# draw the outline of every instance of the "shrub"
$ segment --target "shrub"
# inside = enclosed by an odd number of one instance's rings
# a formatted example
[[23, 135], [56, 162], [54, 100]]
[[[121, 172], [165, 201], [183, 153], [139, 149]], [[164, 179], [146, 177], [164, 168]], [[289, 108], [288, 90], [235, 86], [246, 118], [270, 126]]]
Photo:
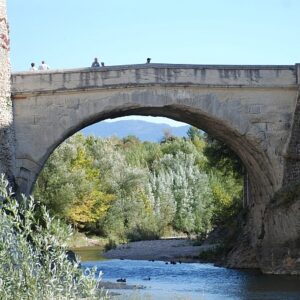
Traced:
[[211, 249], [204, 251], [200, 252], [199, 256], [198, 257], [201, 261], [208, 262], [214, 262], [218, 260], [226, 251], [226, 249], [224, 245], [219, 245]]
[[116, 249], [117, 247], [117, 242], [113, 239], [109, 239], [109, 240], [105, 245], [104, 249], [106, 250], [104, 251], [108, 251], [112, 249]]
[[48, 213], [44, 207], [37, 208], [33, 198], [20, 197], [17, 201], [2, 174], [0, 177], [0, 299], [80, 299], [84, 298], [89, 299], [108, 299], [104, 292], [98, 288], [99, 281], [95, 276], [95, 270], [90, 271], [86, 270], [84, 275], [83, 270], [79, 268], [79, 263], [69, 261], [66, 252], [66, 243], [67, 239], [71, 234], [71, 227], [61, 227], [60, 222], [50, 217]]
[[133, 241], [152, 240], [156, 240], [160, 237], [158, 233], [153, 229], [146, 228], [142, 226], [138, 226], [138, 224], [136, 227], [131, 229], [127, 234], [127, 237], [129, 241], [133, 242]]

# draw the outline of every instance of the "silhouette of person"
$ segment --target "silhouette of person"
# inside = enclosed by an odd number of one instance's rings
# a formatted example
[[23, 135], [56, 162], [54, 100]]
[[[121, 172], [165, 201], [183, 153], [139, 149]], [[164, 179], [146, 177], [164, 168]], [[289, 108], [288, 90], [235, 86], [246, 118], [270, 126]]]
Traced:
[[31, 66], [29, 70], [32, 71], [37, 71], [37, 68], [35, 67], [35, 63], [31, 63]]
[[51, 68], [44, 62], [46, 61], [42, 61], [40, 67], [39, 65], [39, 70], [48, 70]]
[[98, 58], [95, 58], [93, 63], [92, 63], [91, 67], [94, 68], [100, 67], [100, 65], [98, 61]]

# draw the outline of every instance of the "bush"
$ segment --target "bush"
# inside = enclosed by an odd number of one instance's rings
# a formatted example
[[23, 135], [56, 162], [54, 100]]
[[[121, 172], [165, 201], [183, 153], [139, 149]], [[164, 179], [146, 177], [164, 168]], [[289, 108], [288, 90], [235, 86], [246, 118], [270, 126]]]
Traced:
[[109, 239], [108, 243], [106, 243], [104, 248], [106, 252], [107, 251], [108, 251], [112, 249], [116, 249], [117, 247], [117, 242], [115, 240], [111, 239]]
[[8, 182], [4, 179], [4, 175], [1, 175], [0, 180], [0, 299], [80, 299], [84, 298], [89, 299], [108, 299], [104, 292], [98, 288], [99, 281], [95, 276], [95, 270], [91, 271], [86, 271], [86, 276], [79, 267], [79, 263], [69, 261], [66, 252], [66, 242], [71, 233], [71, 227], [62, 227], [60, 222], [50, 217], [44, 206], [38, 209], [32, 197], [28, 198], [23, 196], [20, 200], [16, 200], [12, 192], [8, 187]]
[[140, 226], [136, 226], [136, 227], [131, 229], [127, 234], [127, 236], [128, 240], [132, 242], [134, 241], [151, 240], [155, 240], [159, 239], [160, 235], [153, 229], [143, 228], [145, 227]]
[[215, 262], [220, 259], [222, 255], [226, 252], [226, 249], [224, 245], [220, 245], [206, 251], [202, 251], [197, 258], [204, 262]]

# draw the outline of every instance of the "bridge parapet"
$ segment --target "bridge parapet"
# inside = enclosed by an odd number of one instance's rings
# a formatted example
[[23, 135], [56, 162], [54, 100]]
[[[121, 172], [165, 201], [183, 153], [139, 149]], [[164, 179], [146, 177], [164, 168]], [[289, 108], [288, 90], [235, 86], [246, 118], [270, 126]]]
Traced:
[[194, 85], [208, 87], [276, 87], [280, 88], [285, 87], [295, 87], [297, 84], [297, 74], [299, 74], [299, 65], [294, 66], [290, 65], [284, 66], [240, 66], [218, 65], [192, 65], [148, 64], [143, 64], [139, 65], [132, 65], [116, 66], [97, 68], [89, 68], [62, 70], [55, 70], [35, 72], [28, 72], [16, 73], [12, 75], [12, 94], [27, 93], [32, 94], [42, 92], [59, 92], [75, 90], [127, 87], [141, 85], [177, 85], [190, 86]]

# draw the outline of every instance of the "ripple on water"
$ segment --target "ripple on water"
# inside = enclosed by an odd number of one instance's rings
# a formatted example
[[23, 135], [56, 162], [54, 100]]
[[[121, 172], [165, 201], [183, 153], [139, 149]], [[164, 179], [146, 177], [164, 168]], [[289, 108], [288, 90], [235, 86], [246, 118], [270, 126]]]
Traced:
[[[226, 300], [300, 300], [300, 277], [285, 276], [263, 275], [256, 271], [243, 271], [223, 268], [214, 266], [211, 264], [185, 263], [173, 265], [158, 261], [153, 262], [140, 260], [107, 260], [105, 261], [89, 261], [82, 264], [83, 267], [96, 267], [104, 273], [103, 281], [115, 281], [119, 278], [126, 278], [128, 284], [143, 285], [147, 287], [145, 290], [139, 292], [142, 296], [147, 294], [152, 299], [169, 299], [176, 296], [175, 299]], [[145, 281], [144, 279], [150, 277], [150, 280]]]

